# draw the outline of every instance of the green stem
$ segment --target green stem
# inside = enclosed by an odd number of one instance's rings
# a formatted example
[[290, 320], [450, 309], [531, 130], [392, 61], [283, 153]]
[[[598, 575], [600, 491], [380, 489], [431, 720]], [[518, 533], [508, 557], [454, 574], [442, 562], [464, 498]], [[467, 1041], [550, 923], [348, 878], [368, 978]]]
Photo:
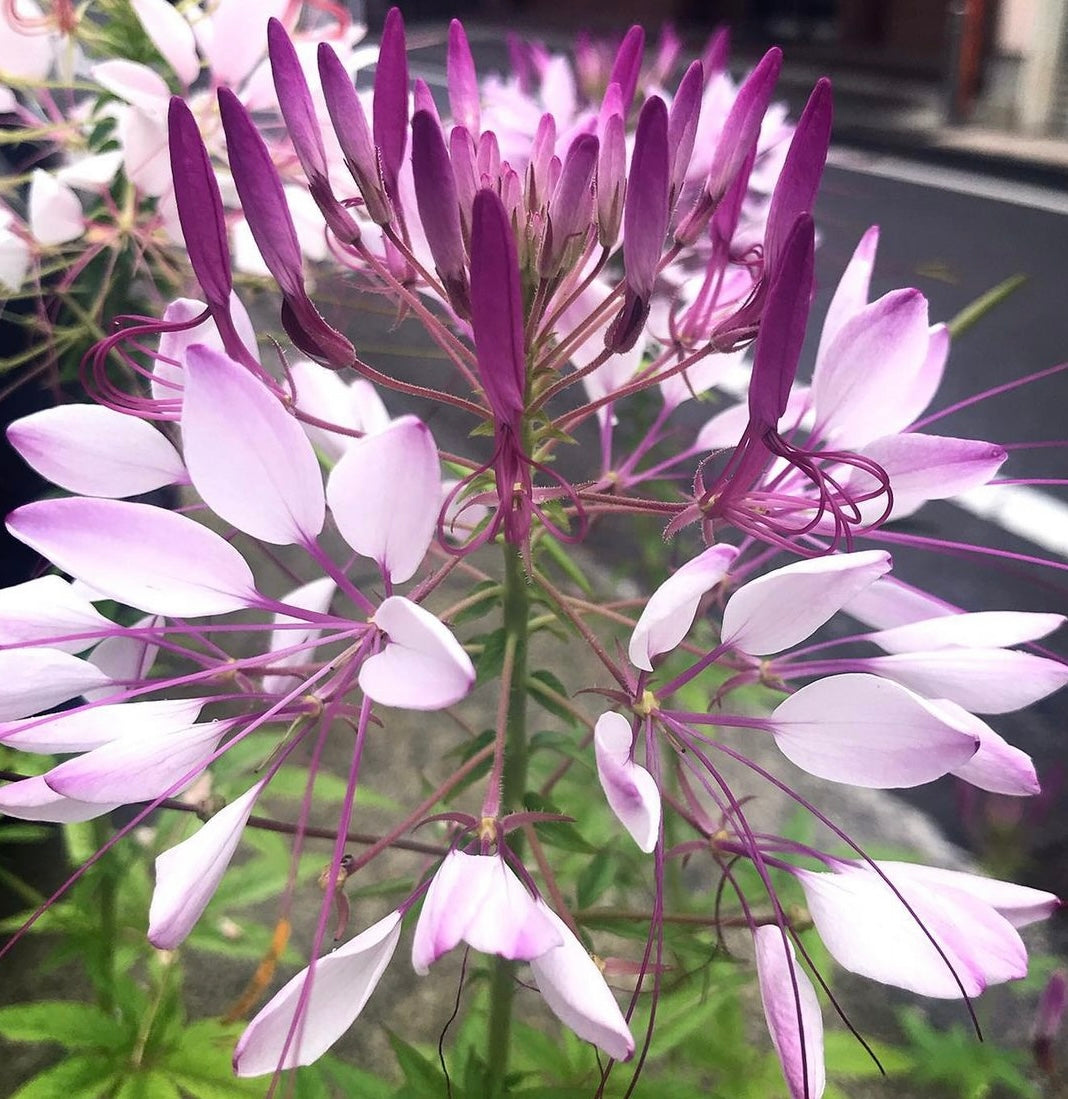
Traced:
[[[505, 544], [504, 627], [507, 641], [514, 654], [512, 672], [508, 689], [506, 750], [501, 789], [501, 806], [504, 813], [522, 808], [527, 782], [528, 747], [526, 722], [528, 639], [530, 600], [529, 585], [519, 548]], [[512, 1010], [515, 987], [515, 964], [503, 958], [494, 958], [490, 984], [488, 1051], [488, 1099], [503, 1095], [509, 1059]], [[517, 832], [510, 843], [514, 851], [518, 845], [519, 836]]]
[[[99, 918], [98, 959], [100, 968], [96, 990], [99, 1005], [103, 1011], [109, 1014], [115, 1010], [115, 948], [118, 931], [117, 922], [118, 894], [114, 859], [106, 859], [100, 868], [95, 901]], [[99, 849], [105, 844], [109, 836], [107, 818], [98, 818], [92, 822], [93, 837]]]

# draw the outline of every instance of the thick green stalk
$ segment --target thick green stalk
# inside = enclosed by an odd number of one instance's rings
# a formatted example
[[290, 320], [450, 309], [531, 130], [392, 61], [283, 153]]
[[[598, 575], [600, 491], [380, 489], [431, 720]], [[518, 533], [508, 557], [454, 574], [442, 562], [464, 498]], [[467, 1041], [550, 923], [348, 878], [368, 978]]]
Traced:
[[[522, 809], [526, 791], [528, 753], [526, 719], [528, 626], [530, 601], [529, 585], [519, 548], [505, 544], [504, 624], [506, 640], [513, 648], [514, 656], [508, 692], [506, 753], [502, 776], [501, 807], [503, 813]], [[510, 1048], [511, 1021], [515, 984], [515, 964], [503, 958], [495, 958], [491, 974], [489, 1014], [487, 1099], [494, 1099], [503, 1094]], [[514, 850], [519, 841], [517, 832], [510, 842]]]

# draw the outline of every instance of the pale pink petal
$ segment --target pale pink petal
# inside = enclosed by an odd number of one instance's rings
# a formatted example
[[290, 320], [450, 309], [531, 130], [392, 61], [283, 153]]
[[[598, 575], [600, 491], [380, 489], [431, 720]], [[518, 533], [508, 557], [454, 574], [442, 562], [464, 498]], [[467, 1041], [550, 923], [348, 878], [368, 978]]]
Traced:
[[[34, 83], [44, 80], [51, 70], [58, 39], [56, 33], [44, 32], [41, 26], [45, 21], [44, 14], [35, 0], [14, 0], [14, 4], [0, 4], [0, 72], [8, 79], [15, 77]], [[9, 17], [11, 12], [18, 17], [14, 21]]]
[[199, 21], [196, 30], [202, 51], [208, 59], [214, 82], [236, 87], [246, 78], [267, 51], [266, 29], [270, 18], [283, 18], [288, 0], [220, 0], [213, 8], [209, 19]]
[[53, 246], [69, 242], [81, 236], [85, 230], [85, 221], [80, 202], [70, 187], [42, 169], [35, 169], [32, 175], [28, 203], [29, 228], [35, 239], [43, 246]]
[[210, 901], [235, 852], [246, 824], [265, 783], [261, 782], [216, 813], [189, 838], [159, 855], [155, 862], [156, 881], [149, 913], [148, 940], [159, 949], [174, 949], [186, 938]]
[[885, 295], [845, 322], [825, 352], [822, 372], [812, 381], [817, 423], [826, 439], [838, 446], [855, 448], [881, 436], [901, 430], [912, 420], [896, 403], [925, 364], [929, 342], [926, 299], [916, 290], [901, 290]]
[[814, 372], [814, 377], [821, 375], [827, 351], [836, 336], [846, 322], [859, 313], [867, 306], [871, 279], [879, 238], [879, 226], [872, 226], [863, 235], [839, 282], [827, 311], [821, 334]]
[[108, 804], [86, 803], [64, 797], [48, 787], [43, 776], [37, 776], [10, 783], [0, 787], [0, 814], [24, 820], [43, 821], [59, 823], [79, 823], [102, 816], [113, 811], [120, 803]]
[[187, 728], [195, 722], [207, 699], [163, 699], [147, 701], [82, 707], [27, 721], [0, 724], [0, 742], [24, 752], [49, 754], [85, 752], [126, 736], [160, 736]]
[[998, 714], [1022, 709], [1058, 690], [1068, 682], [1068, 665], [1055, 660], [1011, 649], [956, 649], [916, 652], [869, 658], [864, 665], [877, 674], [896, 681], [928, 697], [949, 699], [971, 712]]
[[[381, 978], [395, 951], [401, 933], [401, 915], [393, 912], [374, 925], [296, 975], [275, 995], [250, 1023], [237, 1044], [234, 1054], [234, 1072], [240, 1077], [256, 1076], [312, 1063], [324, 1054], [356, 1020]], [[312, 982], [299, 1019], [297, 1013], [310, 971]]]
[[930, 594], [910, 586], [890, 576], [886, 576], [878, 580], [852, 598], [843, 609], [850, 615], [874, 629], [889, 629], [926, 619], [956, 614], [955, 608]]
[[[749, 421], [749, 410], [746, 401], [741, 401], [708, 420], [698, 433], [694, 444], [697, 451], [706, 451], [732, 448], [737, 445]], [[795, 429], [800, 423], [808, 409], [810, 401], [809, 387], [795, 384], [791, 389], [786, 408], [779, 422], [779, 430], [784, 435]]]
[[864, 551], [808, 559], [785, 566], [749, 582], [735, 592], [728, 601], [723, 614], [722, 641], [747, 654], [764, 656], [780, 652], [806, 639], [861, 591], [891, 569], [890, 555], [882, 551]]
[[39, 647], [27, 649], [11, 649], [0, 651], [0, 720], [7, 721], [25, 717], [67, 701], [89, 688], [103, 685], [109, 682], [108, 677], [90, 663], [59, 649]]
[[[806, 894], [807, 906], [821, 938], [838, 964], [855, 973], [926, 996], [949, 998], [978, 995], [989, 984], [1025, 976], [1027, 966], [1026, 950], [1014, 927], [993, 908], [958, 891], [918, 888], [902, 876], [894, 883], [915, 912], [913, 916], [895, 894], [872, 870], [847, 868], [837, 873], [794, 872]], [[928, 935], [938, 944], [945, 956], [940, 955]]]
[[555, 913], [539, 899], [536, 905], [556, 930], [563, 942], [530, 961], [536, 985], [553, 1013], [579, 1037], [594, 1044], [614, 1060], [628, 1061], [634, 1050], [634, 1040], [614, 996], [601, 971], [582, 944]]
[[342, 536], [357, 553], [374, 559], [394, 583], [410, 580], [421, 563], [433, 536], [441, 503], [441, 480], [438, 453], [432, 435], [423, 423], [413, 416], [403, 416], [381, 431], [352, 442], [330, 475], [327, 491], [330, 508]]
[[163, 623], [163, 617], [156, 615], [149, 615], [137, 620], [130, 629], [115, 633], [98, 644], [88, 656], [88, 660], [111, 678], [114, 682], [114, 686], [84, 692], [84, 697], [90, 701], [106, 698], [116, 693], [116, 687], [129, 683], [135, 683], [146, 678], [151, 670], [157, 656], [159, 647], [155, 632]]
[[609, 712], [602, 715], [597, 721], [594, 738], [598, 775], [607, 800], [614, 813], [631, 835], [641, 850], [647, 853], [654, 849], [659, 835], [661, 813], [660, 794], [652, 775], [632, 759], [632, 731], [629, 722], [621, 714]]
[[780, 751], [797, 766], [818, 777], [870, 788], [909, 787], [926, 783], [964, 764], [978, 750], [979, 739], [958, 729], [920, 697], [888, 680], [858, 672], [818, 680], [805, 686], [782, 702], [769, 718]]
[[181, 419], [184, 456], [194, 487], [215, 513], [252, 537], [274, 544], [308, 543], [320, 532], [325, 518], [325, 501], [318, 459], [299, 423], [282, 404], [247, 368], [209, 347], [196, 344], [189, 348], [185, 364], [185, 389]]
[[702, 597], [723, 579], [738, 553], [737, 547], [716, 544], [684, 565], [657, 589], [647, 603], [632, 633], [628, 650], [631, 662], [638, 668], [651, 671], [653, 658], [675, 648], [690, 631]]
[[990, 906], [1015, 927], [1023, 927], [1047, 918], [1062, 907], [1062, 902], [1055, 894], [1010, 882], [961, 871], [956, 871], [912, 863], [878, 861], [877, 865], [895, 881], [913, 882], [921, 888], [958, 891]]
[[199, 63], [193, 31], [188, 21], [166, 0], [131, 0], [134, 11], [149, 38], [185, 86], [191, 85], [199, 74]]
[[181, 458], [164, 434], [149, 422], [100, 405], [68, 404], [42, 410], [13, 422], [7, 431], [8, 440], [28, 464], [49, 481], [71, 492], [94, 496], [113, 497], [136, 496], [184, 479], [185, 471]]
[[56, 766], [44, 776], [50, 788], [67, 797], [90, 802], [130, 804], [173, 795], [192, 782], [207, 764], [228, 727], [226, 722], [213, 721], [160, 736], [128, 737], [115, 740]]
[[10, 230], [6, 224], [0, 224], [0, 288], [16, 293], [22, 286], [29, 268], [31, 255], [30, 245], [25, 239]]
[[747, 349], [736, 352], [710, 355], [685, 371], [671, 376], [660, 383], [659, 387], [665, 406], [672, 409], [688, 400], [700, 395], [736, 373], [742, 366], [748, 354]]
[[116, 150], [79, 157], [56, 169], [55, 174], [57, 179], [72, 187], [90, 190], [97, 190], [107, 186], [111, 183], [122, 164], [122, 153]]
[[754, 929], [754, 939], [757, 975], [766, 1023], [781, 1064], [792, 1099], [820, 1099], [826, 1086], [823, 1046], [823, 1020], [812, 982], [797, 961], [792, 944], [777, 925], [764, 925]]
[[109, 597], [149, 613], [186, 617], [220, 614], [247, 607], [256, 597], [252, 574], [239, 552], [215, 533], [188, 518], [157, 507], [131, 502], [74, 497], [34, 502], [10, 513], [6, 525], [16, 538], [35, 549], [63, 571]]
[[389, 636], [385, 648], [366, 661], [360, 670], [359, 685], [368, 696], [380, 704], [415, 710], [435, 710], [451, 705], [466, 695], [474, 682], [475, 672], [469, 657], [451, 632], [435, 617], [420, 606], [402, 597], [392, 596], [383, 601], [374, 617], [374, 623]]
[[[390, 417], [377, 391], [371, 383], [361, 377], [348, 384], [335, 372], [305, 359], [291, 364], [289, 368], [295, 391], [295, 404], [299, 410], [326, 422], [349, 430], [368, 434], [380, 431], [389, 425]], [[315, 446], [335, 463], [354, 441], [355, 436], [334, 432], [302, 421], [304, 429]]]
[[956, 647], [973, 648], [1001, 648], [1036, 640], [1046, 636], [1062, 626], [1066, 617], [1058, 614], [1003, 611], [991, 611], [942, 615], [870, 634], [868, 639], [890, 653], [895, 653]]
[[[273, 652], [299, 646], [300, 650], [271, 660], [272, 667], [285, 667], [306, 663], [310, 660], [314, 651], [314, 644], [322, 633], [321, 629], [310, 626], [304, 629], [275, 629], [270, 636], [268, 651]], [[280, 602], [306, 610], [322, 614], [327, 612], [336, 590], [336, 584], [330, 577], [323, 577], [303, 585], [281, 597]], [[293, 676], [272, 675], [263, 677], [262, 686], [267, 693], [282, 693], [291, 689], [296, 685]], [[276, 613], [273, 620], [278, 626], [307, 621], [300, 618]]]
[[138, 189], [148, 196], [159, 197], [169, 192], [173, 186], [169, 156], [168, 134], [162, 114], [150, 114], [130, 105], [115, 111], [117, 122], [117, 132], [122, 149], [125, 174]]
[[55, 575], [48, 575], [0, 590], [0, 647], [45, 642], [51, 647], [74, 654], [92, 646], [99, 637], [120, 628], [98, 613], [89, 602], [73, 591], [70, 583]]
[[124, 58], [116, 58], [93, 65], [90, 71], [91, 77], [105, 89], [125, 102], [147, 114], [163, 118], [171, 93], [164, 79], [150, 67]]
[[909, 425], [926, 410], [941, 383], [949, 353], [951, 339], [948, 326], [943, 323], [930, 326], [927, 354], [919, 371], [909, 379], [903, 379], [903, 388], [896, 401], [898, 421]]

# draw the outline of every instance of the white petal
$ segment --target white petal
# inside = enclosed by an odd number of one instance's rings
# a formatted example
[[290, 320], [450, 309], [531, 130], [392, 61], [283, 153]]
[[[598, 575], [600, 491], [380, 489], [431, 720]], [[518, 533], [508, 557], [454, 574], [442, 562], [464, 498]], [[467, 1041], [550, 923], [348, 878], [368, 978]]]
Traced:
[[197, 56], [194, 36], [189, 22], [166, 0], [131, 0], [133, 8], [146, 33], [184, 85], [189, 86], [195, 81], [199, 73], [199, 61]]
[[621, 714], [609, 712], [599, 718], [595, 727], [594, 741], [598, 775], [610, 807], [643, 852], [649, 853], [655, 848], [660, 829], [661, 809], [660, 794], [653, 776], [632, 759], [632, 731], [629, 722]]
[[37, 776], [10, 783], [0, 787], [0, 814], [20, 819], [61, 823], [78, 823], [97, 818], [113, 811], [119, 804], [101, 804], [81, 802], [64, 797], [48, 787], [43, 776]]
[[108, 677], [91, 664], [58, 649], [40, 647], [28, 649], [12, 649], [0, 651], [0, 720], [12, 720], [28, 716], [70, 700], [89, 688], [103, 685], [109, 682]]
[[46, 247], [66, 243], [79, 237], [85, 232], [85, 220], [79, 200], [71, 188], [58, 180], [51, 174], [41, 169], [35, 169], [32, 175], [28, 204], [29, 227], [35, 239]]
[[976, 612], [945, 615], [873, 633], [867, 638], [890, 653], [949, 648], [1001, 648], [1042, 638], [1059, 628], [1065, 621], [1064, 615], [1020, 612]]
[[[314, 650], [314, 643], [322, 632], [319, 628], [310, 627], [305, 629], [275, 629], [270, 636], [268, 651], [273, 652], [301, 646], [299, 651], [275, 658], [271, 663], [275, 667], [302, 664], [310, 660]], [[336, 584], [330, 577], [323, 577], [303, 585], [281, 597], [280, 602], [309, 611], [326, 614], [336, 591]], [[280, 693], [292, 689], [295, 685], [293, 676], [272, 675], [263, 677], [262, 685], [265, 692]], [[273, 620], [278, 625], [305, 622], [304, 619], [276, 613]]]
[[50, 647], [74, 654], [91, 647], [100, 637], [121, 628], [97, 612], [88, 601], [73, 591], [70, 583], [55, 575], [48, 575], [0, 590], [0, 645], [9, 646], [46, 642]]

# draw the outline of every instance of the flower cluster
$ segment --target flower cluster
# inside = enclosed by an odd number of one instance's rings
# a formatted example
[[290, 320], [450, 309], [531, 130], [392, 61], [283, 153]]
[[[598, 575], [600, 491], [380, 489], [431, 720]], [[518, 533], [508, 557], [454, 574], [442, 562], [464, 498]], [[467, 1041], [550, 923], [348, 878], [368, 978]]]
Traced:
[[[161, 949], [179, 945], [208, 905], [258, 801], [298, 747], [318, 759], [325, 739], [346, 730], [354, 749], [310, 962], [253, 1019], [234, 1053], [239, 1075], [271, 1073], [316, 1060], [358, 1016], [389, 964], [413, 910], [412, 966], [421, 974], [457, 945], [529, 966], [545, 1003], [569, 1028], [619, 1062], [636, 1051], [629, 1023], [646, 977], [662, 970], [665, 863], [708, 856], [749, 929], [768, 1027], [792, 1096], [814, 1099], [824, 1091], [821, 1012], [799, 919], [779, 896], [793, 882], [831, 956], [847, 970], [928, 996], [967, 998], [1027, 970], [1019, 929], [1059, 907], [1054, 895], [968, 873], [870, 859], [818, 809], [791, 793], [847, 844], [848, 856], [756, 831], [720, 762], [739, 759], [759, 781], [791, 791], [725, 731], [772, 742], [792, 764], [826, 781], [880, 789], [914, 786], [950, 773], [983, 789], [1023, 797], [1039, 790], [1032, 762], [980, 717], [1021, 709], [1068, 683], [1068, 666], [1028, 647], [1063, 624], [1063, 616], [994, 610], [967, 613], [892, 576], [881, 527], [934, 500], [992, 481], [1007, 455], [998, 445], [919, 431], [946, 364], [950, 339], [915, 289], [868, 300], [878, 234], [866, 233], [840, 282], [823, 329], [810, 386], [795, 381], [811, 300], [814, 202], [830, 137], [830, 85], [821, 79], [794, 129], [770, 105], [781, 57], [771, 50], [737, 89], [726, 75], [721, 38], [664, 93], [675, 58], [670, 38], [643, 80], [643, 34], [634, 28], [608, 63], [591, 43], [568, 65], [533, 48], [519, 52], [515, 80], [480, 85], [462, 25], [449, 29], [447, 120], [422, 81], [410, 82], [403, 20], [395, 9], [387, 18], [369, 101], [356, 92], [347, 61], [326, 43], [311, 57], [276, 19], [265, 33], [276, 97], [329, 253], [349, 277], [413, 317], [454, 373], [448, 389], [400, 378], [361, 355], [359, 333], [312, 302], [302, 241], [275, 157], [234, 85], [253, 63], [217, 88], [221, 131], [242, 216], [281, 297], [281, 324], [302, 357], [274, 367], [233, 288], [233, 256], [215, 166], [195, 110], [177, 97], [168, 106], [168, 145], [177, 219], [204, 298], [173, 301], [160, 318], [130, 318], [85, 360], [98, 405], [53, 408], [14, 423], [8, 438], [28, 463], [66, 493], [15, 510], [7, 527], [57, 571], [0, 593], [0, 741], [12, 748], [71, 757], [0, 791], [0, 811], [30, 819], [77, 821], [181, 793], [230, 748], [268, 726], [285, 730], [246, 791], [159, 859], [148, 936]], [[568, 758], [588, 756], [612, 813], [651, 863], [656, 898], [634, 998], [621, 1009], [548, 862], [529, 869], [512, 834], [559, 818], [525, 808], [527, 653], [535, 606], [589, 645], [607, 677], [593, 686], [611, 705], [578, 732]], [[466, 571], [482, 583], [459, 607], [500, 603], [502, 639], [495, 738], [358, 860], [345, 855], [366, 744], [392, 708], [439, 711], [463, 700], [476, 670], [454, 627], [458, 609], [431, 610], [452, 577]], [[653, 515], [689, 555], [632, 617], [558, 588], [542, 565], [592, 526]], [[438, 802], [449, 849], [389, 915], [324, 955], [332, 897]], [[388, 412], [380, 392], [437, 402], [491, 442], [488, 453], [444, 454], [420, 418]], [[715, 414], [681, 446], [674, 413], [747, 365], [754, 344], [747, 399]], [[561, 473], [560, 450], [587, 423], [600, 435], [595, 462], [581, 479]], [[843, 658], [809, 639], [840, 611], [862, 624]], [[460, 811], [449, 792], [481, 762], [489, 761], [480, 813]], [[281, 555], [298, 586], [275, 596], [252, 567]], [[157, 43], [180, 75], [196, 56], [164, 37]], [[625, 661], [592, 623], [626, 625]], [[763, 893], [745, 895], [737, 865], [752, 867]], [[504, 578], [481, 567], [492, 546], [504, 553]], [[168, 486], [176, 508], [135, 499]], [[667, 843], [666, 815], [691, 838]]]

